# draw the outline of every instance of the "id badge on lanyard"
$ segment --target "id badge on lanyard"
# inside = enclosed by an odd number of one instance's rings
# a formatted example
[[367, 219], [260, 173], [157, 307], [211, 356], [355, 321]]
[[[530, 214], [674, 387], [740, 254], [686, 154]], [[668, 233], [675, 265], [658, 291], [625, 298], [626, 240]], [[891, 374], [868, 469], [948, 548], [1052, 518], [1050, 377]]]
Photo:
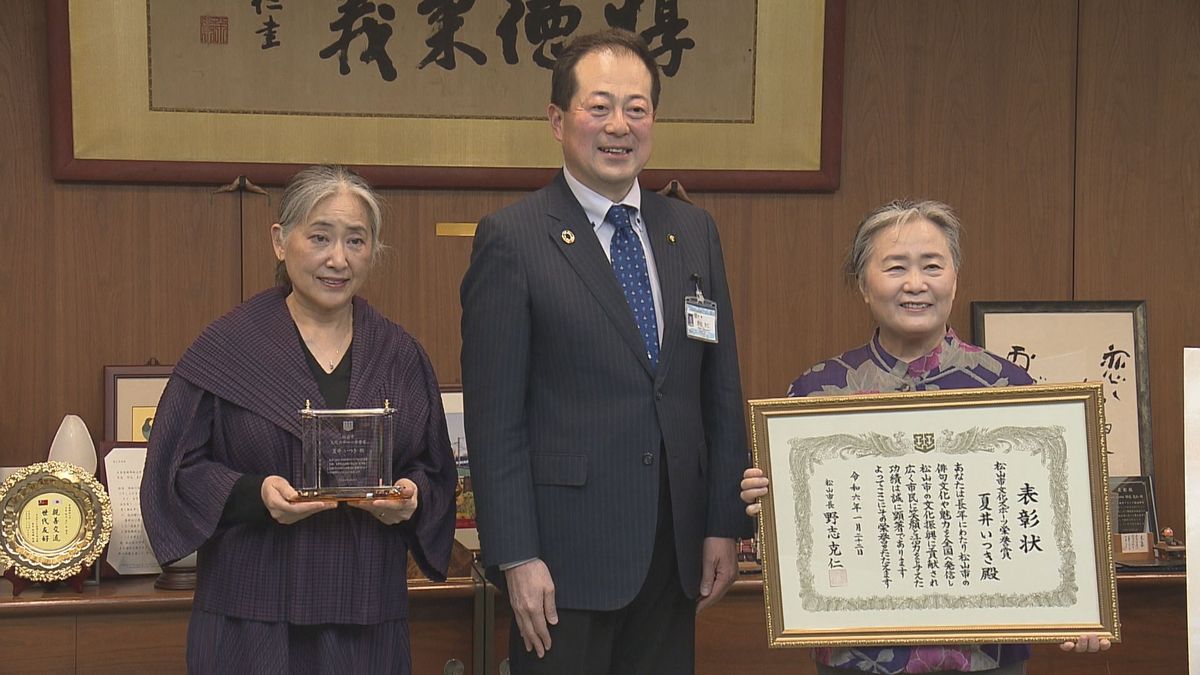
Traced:
[[700, 287], [700, 278], [699, 274], [693, 274], [692, 279], [695, 283], [695, 294], [684, 298], [686, 334], [687, 338], [712, 343], [718, 343], [717, 322], [717, 307], [716, 303], [705, 298]]

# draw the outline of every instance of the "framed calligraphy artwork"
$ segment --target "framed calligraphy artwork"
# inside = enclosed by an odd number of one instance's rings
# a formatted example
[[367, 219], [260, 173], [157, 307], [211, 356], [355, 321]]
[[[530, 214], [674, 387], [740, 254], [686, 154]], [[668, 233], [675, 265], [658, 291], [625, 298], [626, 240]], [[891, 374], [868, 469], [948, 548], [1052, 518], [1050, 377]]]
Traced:
[[828, 646], [1061, 642], [1091, 631], [1116, 641], [1120, 636], [1110, 530], [1101, 384], [1076, 384], [757, 400], [750, 402], [754, 463], [772, 480], [759, 523], [770, 646]]
[[378, 186], [445, 188], [530, 188], [546, 184], [562, 160], [546, 119], [551, 68], [573, 37], [608, 27], [628, 28], [644, 36], [661, 68], [664, 92], [656, 110], [658, 143], [642, 182], [653, 189], [676, 177], [693, 190], [785, 191], [837, 189], [840, 169], [845, 0], [621, 0], [467, 0], [426, 0], [419, 3], [355, 0], [212, 0], [202, 4], [162, 0], [48, 0], [54, 176], [61, 180], [224, 183], [241, 174], [258, 183], [282, 183], [304, 165], [325, 161], [353, 165]]
[[1152, 446], [1146, 306], [1144, 301], [1046, 301], [1042, 302], [972, 302], [973, 339], [975, 343], [1023, 367], [1038, 383], [1103, 382], [1106, 401], [1108, 463], [1111, 475], [1153, 475], [1154, 467]]

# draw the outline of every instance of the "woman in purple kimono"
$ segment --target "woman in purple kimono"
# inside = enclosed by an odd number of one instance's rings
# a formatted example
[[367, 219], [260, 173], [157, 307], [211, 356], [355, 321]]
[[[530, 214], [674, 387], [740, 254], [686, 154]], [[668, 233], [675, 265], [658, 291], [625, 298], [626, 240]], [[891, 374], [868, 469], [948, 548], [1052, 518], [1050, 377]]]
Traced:
[[[159, 562], [169, 564], [198, 550], [198, 578], [188, 636], [187, 662], [190, 672], [369, 672], [410, 673], [406, 571], [409, 553], [430, 579], [443, 580], [453, 537], [455, 472], [437, 383], [429, 359], [413, 337], [355, 296], [381, 252], [379, 199], [362, 178], [342, 167], [320, 166], [303, 170], [290, 182], [281, 200], [279, 221], [270, 228], [280, 286], [260, 293], [210, 325], [180, 359], [159, 404], [142, 483], [141, 504], [147, 533]], [[396, 410], [393, 474], [407, 501], [293, 503], [302, 465], [298, 411], [310, 400], [314, 408], [378, 408], [387, 400]]]
[[[846, 274], [855, 282], [878, 327], [869, 343], [813, 366], [790, 385], [788, 396], [812, 396], [1020, 385], [1033, 384], [1029, 375], [1017, 365], [961, 340], [947, 324], [955, 297], [960, 259], [960, 223], [948, 205], [931, 201], [894, 201], [874, 211], [859, 224], [846, 265]], [[881, 674], [970, 672], [1003, 675], [1023, 673], [1031, 651], [1030, 645], [961, 645], [945, 646], [826, 648], [814, 650], [818, 674], [843, 675], [848, 672]], [[768, 480], [758, 468], [745, 471], [741, 495], [751, 516], [761, 509], [756, 500], [767, 493]], [[1075, 642], [1063, 643], [1062, 648], [1081, 652], [1108, 649], [1109, 642], [1087, 634]]]

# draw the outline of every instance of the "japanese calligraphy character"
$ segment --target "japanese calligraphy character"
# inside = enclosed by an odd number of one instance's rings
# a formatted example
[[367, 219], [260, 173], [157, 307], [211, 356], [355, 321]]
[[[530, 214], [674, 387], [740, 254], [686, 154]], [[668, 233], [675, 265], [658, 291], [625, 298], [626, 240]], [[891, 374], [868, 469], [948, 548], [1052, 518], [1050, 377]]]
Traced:
[[1030, 510], [1023, 509], [1019, 511], [1018, 519], [1019, 524], [1024, 528], [1029, 528], [1036, 527], [1040, 522], [1036, 509]]
[[1036, 489], [1026, 482], [1023, 487], [1019, 490], [1018, 499], [1023, 505], [1027, 505], [1031, 503], [1037, 503], [1038, 499], [1037, 498], [1038, 494]]
[[[1006, 356], [1007, 360], [1029, 371], [1032, 360], [1036, 358], [1036, 354], [1026, 352], [1026, 348], [1021, 345], [1012, 345], [1011, 349]], [[1022, 359], [1024, 362], [1022, 365]]]
[[625, 0], [624, 5], [619, 8], [613, 3], [606, 3], [604, 10], [605, 21], [609, 27], [620, 28], [636, 33], [637, 17], [644, 0]]
[[1034, 550], [1041, 551], [1043, 550], [1040, 545], [1041, 537], [1033, 534], [1023, 534], [1021, 538], [1020, 547], [1023, 553], [1029, 553]]
[[532, 61], [542, 68], [550, 69], [565, 46], [563, 40], [577, 29], [583, 16], [581, 10], [573, 5], [562, 6], [562, 0], [508, 0], [509, 6], [497, 27], [496, 34], [501, 40], [505, 61], [512, 66], [520, 62], [516, 46], [519, 22], [524, 18], [524, 33], [528, 42], [536, 46]]
[[[268, 0], [266, 3], [266, 9], [269, 11], [273, 11], [282, 10], [283, 8], [282, 2], [277, 0], [275, 1]], [[264, 2], [261, 0], [250, 0], [250, 4], [254, 9], [257, 15], [262, 15]]]
[[[360, 60], [364, 63], [376, 63], [382, 78], [388, 82], [396, 80], [397, 72], [386, 50], [386, 45], [394, 30], [387, 22], [393, 21], [396, 15], [393, 6], [385, 3], [376, 4], [367, 0], [347, 0], [337, 7], [340, 17], [328, 25], [332, 32], [340, 32], [338, 39], [320, 51], [319, 56], [323, 59], [327, 59], [337, 53], [339, 64], [339, 72], [343, 75], [349, 75], [348, 52], [351, 42], [361, 35], [366, 35], [367, 45], [360, 55]], [[372, 15], [377, 12], [384, 22], [377, 21]]]
[[262, 27], [254, 33], [264, 36], [260, 49], [265, 50], [280, 46], [281, 42], [277, 38], [277, 32], [279, 25], [270, 14], [267, 20], [263, 22]]
[[1126, 381], [1126, 377], [1121, 372], [1127, 365], [1124, 357], [1129, 357], [1130, 353], [1124, 350], [1116, 349], [1114, 344], [1110, 344], [1107, 351], [1102, 355], [1100, 364], [1104, 369], [1102, 377], [1105, 381], [1114, 386], [1112, 393], [1115, 400], [1120, 400], [1118, 392], [1115, 387], [1121, 383]]
[[418, 13], [428, 17], [428, 23], [438, 29], [426, 41], [426, 45], [430, 47], [430, 51], [417, 67], [423, 68], [431, 63], [435, 63], [447, 70], [454, 70], [456, 66], [455, 51], [461, 51], [469, 57], [478, 65], [484, 65], [487, 60], [486, 56], [480, 49], [455, 39], [455, 34], [466, 24], [462, 16], [474, 6], [476, 0], [422, 0], [418, 6]]
[[[651, 48], [651, 53], [657, 58], [664, 54], [670, 54], [667, 63], [661, 65], [663, 74], [671, 78], [678, 72], [683, 52], [695, 48], [695, 41], [690, 38], [680, 38], [679, 36], [688, 25], [688, 21], [679, 17], [677, 5], [677, 0], [656, 0], [654, 18], [655, 24], [640, 33]], [[659, 39], [659, 44], [655, 46], [655, 39]]]

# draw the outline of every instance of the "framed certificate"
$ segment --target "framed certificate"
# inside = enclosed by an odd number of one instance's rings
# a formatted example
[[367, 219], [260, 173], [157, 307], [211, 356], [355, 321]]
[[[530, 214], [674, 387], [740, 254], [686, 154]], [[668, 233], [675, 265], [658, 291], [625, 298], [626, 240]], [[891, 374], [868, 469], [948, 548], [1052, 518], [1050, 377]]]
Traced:
[[100, 567], [101, 577], [153, 574], [162, 572], [151, 547], [141, 514], [140, 489], [148, 446], [145, 442], [121, 442], [103, 441], [100, 447], [100, 461], [98, 467], [98, 478], [108, 491], [113, 517], [112, 533]]
[[1103, 403], [1100, 383], [1075, 384], [750, 401], [754, 463], [772, 480], [759, 523], [770, 646], [826, 646], [1061, 642], [1090, 631], [1115, 641], [1120, 638], [1110, 532]]

